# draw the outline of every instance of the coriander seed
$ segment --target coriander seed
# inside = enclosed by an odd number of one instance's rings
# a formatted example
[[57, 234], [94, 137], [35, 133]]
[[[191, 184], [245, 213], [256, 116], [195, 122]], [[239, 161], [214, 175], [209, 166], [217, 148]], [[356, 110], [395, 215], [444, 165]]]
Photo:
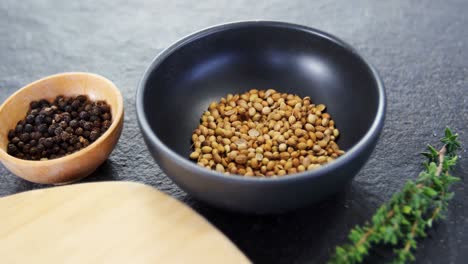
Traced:
[[[237, 174], [248, 176], [269, 177], [301, 172], [318, 168], [323, 164], [330, 162], [344, 154], [339, 148], [336, 142], [340, 134], [330, 114], [325, 112], [326, 105], [312, 103], [309, 97], [302, 98], [293, 94], [280, 93], [272, 89], [266, 90], [259, 90], [253, 89], [243, 94], [229, 94], [218, 102], [212, 102], [202, 116], [200, 124], [194, 131], [192, 136], [193, 148], [189, 158], [195, 160], [201, 166], [227, 174]], [[106, 118], [101, 125], [105, 126]]]

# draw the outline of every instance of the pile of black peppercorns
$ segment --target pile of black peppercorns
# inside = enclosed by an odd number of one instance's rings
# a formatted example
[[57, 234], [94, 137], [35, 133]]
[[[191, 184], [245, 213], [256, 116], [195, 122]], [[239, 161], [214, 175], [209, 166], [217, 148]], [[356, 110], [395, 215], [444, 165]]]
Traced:
[[81, 95], [74, 97], [70, 97], [58, 96], [52, 103], [44, 99], [30, 103], [30, 108], [25, 119], [18, 122], [15, 128], [10, 130], [8, 134], [9, 143], [7, 147], [7, 152], [11, 155], [21, 159], [30, 160], [44, 160], [58, 158], [72, 153], [86, 147], [97, 139], [111, 126], [112, 118], [109, 105], [103, 101], [93, 102], [89, 100], [87, 96]]

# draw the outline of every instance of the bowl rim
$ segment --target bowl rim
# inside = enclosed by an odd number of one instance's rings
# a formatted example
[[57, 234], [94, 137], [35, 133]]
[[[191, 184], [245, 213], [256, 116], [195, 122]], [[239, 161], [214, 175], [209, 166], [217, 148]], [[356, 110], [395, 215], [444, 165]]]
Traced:
[[[360, 54], [350, 45], [333, 35], [314, 28], [302, 25], [286, 22], [266, 20], [249, 20], [247, 21], [239, 21], [215, 25], [192, 33], [180, 39], [159, 53], [152, 61], [143, 74], [138, 85], [136, 95], [136, 107], [137, 117], [141, 130], [160, 151], [165, 153], [178, 164], [201, 175], [232, 182], [275, 182], [294, 181], [301, 180], [305, 178], [314, 178], [330, 172], [346, 164], [358, 156], [374, 139], [378, 138], [384, 124], [386, 107], [386, 96], [383, 82], [380, 77], [377, 70]], [[177, 153], [166, 145], [156, 134], [151, 127], [148, 121], [147, 116], [144, 110], [144, 96], [148, 79], [152, 72], [169, 56], [183, 46], [199, 39], [222, 31], [242, 28], [251, 26], [270, 27], [301, 31], [327, 40], [351, 53], [361, 60], [369, 70], [377, 86], [378, 98], [378, 106], [376, 114], [370, 127], [365, 134], [358, 142], [341, 156], [332, 162], [326, 164], [317, 169], [275, 177], [254, 177], [239, 175], [226, 175], [222, 173], [202, 167]]]
[[27, 84], [8, 97], [0, 106], [0, 112], [6, 108], [7, 103], [11, 101], [15, 97], [24, 90], [29, 89], [33, 89], [38, 84], [47, 80], [67, 76], [89, 76], [93, 78], [102, 80], [110, 86], [117, 99], [117, 114], [111, 118], [113, 118], [112, 123], [108, 130], [95, 141], [88, 146], [80, 150], [68, 155], [59, 158], [46, 160], [26, 160], [15, 157], [9, 154], [2, 148], [0, 148], [0, 161], [7, 161], [13, 164], [21, 164], [25, 166], [45, 166], [67, 162], [74, 159], [79, 156], [85, 155], [100, 145], [118, 126], [124, 115], [124, 109], [123, 98], [120, 91], [112, 81], [98, 74], [87, 72], [64, 72], [46, 76]]

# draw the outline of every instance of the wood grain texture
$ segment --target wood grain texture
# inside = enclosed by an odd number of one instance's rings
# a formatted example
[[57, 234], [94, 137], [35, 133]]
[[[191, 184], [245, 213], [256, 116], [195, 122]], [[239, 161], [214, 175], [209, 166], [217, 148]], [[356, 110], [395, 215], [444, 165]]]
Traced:
[[192, 209], [173, 198], [153, 188], [141, 184], [125, 182], [101, 182], [58, 187], [26, 192], [0, 199], [0, 249], [1, 263], [249, 263], [248, 259], [220, 232]]

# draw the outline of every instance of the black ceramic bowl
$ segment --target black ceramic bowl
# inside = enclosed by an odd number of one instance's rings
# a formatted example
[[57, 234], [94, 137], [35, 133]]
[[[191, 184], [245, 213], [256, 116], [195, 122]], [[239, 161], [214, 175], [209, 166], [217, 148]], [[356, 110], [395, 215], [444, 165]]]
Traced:
[[[238, 211], [257, 213], [279, 212], [307, 205], [339, 191], [348, 183], [365, 163], [375, 146], [384, 121], [385, 103], [384, 86], [375, 69], [371, 66], [349, 45], [331, 35], [305, 26], [277, 22], [253, 21], [227, 24], [209, 28], [193, 34], [175, 43], [156, 57], [147, 70], [139, 84], [136, 102], [139, 123], [150, 152], [161, 167], [174, 182], [193, 197], [215, 206]], [[191, 147], [191, 134], [198, 124], [201, 115], [212, 101], [217, 101], [228, 93], [242, 93], [252, 88], [263, 89], [273, 88], [279, 91], [311, 97], [313, 103], [324, 103], [341, 133], [337, 144], [348, 153], [319, 169], [276, 178], [257, 178], [223, 174], [200, 167], [188, 158]]]

